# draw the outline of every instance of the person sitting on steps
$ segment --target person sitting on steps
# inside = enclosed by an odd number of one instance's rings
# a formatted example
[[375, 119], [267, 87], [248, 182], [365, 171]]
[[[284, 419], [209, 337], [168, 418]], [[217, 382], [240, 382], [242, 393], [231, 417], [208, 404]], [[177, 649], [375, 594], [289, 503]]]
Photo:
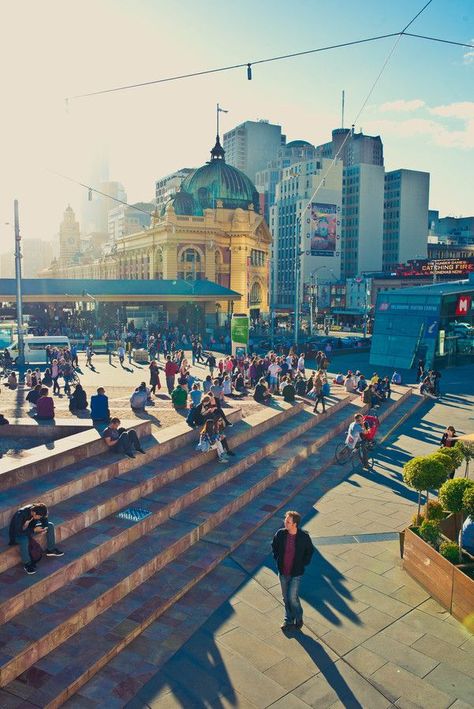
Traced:
[[27, 574], [31, 575], [36, 573], [36, 563], [32, 560], [29, 549], [30, 539], [37, 535], [46, 535], [47, 548], [46, 551], [46, 556], [55, 557], [60, 557], [65, 554], [55, 546], [55, 532], [54, 525], [48, 519], [48, 511], [46, 505], [40, 502], [36, 502], [25, 506], [17, 510], [10, 521], [9, 532], [9, 545], [19, 544], [21, 559]]
[[132, 429], [128, 431], [123, 428], [119, 428], [120, 424], [120, 419], [116, 417], [112, 418], [108, 427], [103, 431], [102, 436], [111, 452], [125, 453], [129, 458], [135, 458], [134, 450], [144, 454], [145, 452], [141, 446], [139, 439], [135, 430]]

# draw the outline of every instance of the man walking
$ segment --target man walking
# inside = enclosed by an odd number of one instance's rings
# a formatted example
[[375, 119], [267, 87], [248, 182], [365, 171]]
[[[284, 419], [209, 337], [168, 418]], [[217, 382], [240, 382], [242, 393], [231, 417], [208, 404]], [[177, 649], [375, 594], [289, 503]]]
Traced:
[[277, 531], [272, 542], [273, 555], [277, 563], [285, 612], [284, 620], [281, 626], [281, 630], [301, 629], [303, 625], [303, 612], [299, 597], [299, 589], [305, 567], [310, 563], [314, 550], [310, 535], [299, 528], [301, 517], [297, 511], [286, 511], [284, 522], [284, 527]]

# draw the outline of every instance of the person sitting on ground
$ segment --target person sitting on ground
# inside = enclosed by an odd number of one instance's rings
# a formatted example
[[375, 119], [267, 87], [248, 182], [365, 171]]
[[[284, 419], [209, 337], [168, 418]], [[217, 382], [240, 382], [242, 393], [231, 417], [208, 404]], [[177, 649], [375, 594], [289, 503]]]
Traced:
[[202, 396], [202, 392], [201, 392], [199, 383], [197, 382], [192, 385], [192, 387], [189, 396], [191, 403], [191, 408], [196, 407], [201, 403]]
[[227, 374], [224, 378], [222, 385], [222, 390], [223, 396], [234, 397], [231, 377]]
[[198, 405], [192, 406], [186, 419], [186, 423], [192, 428], [196, 426], [203, 426], [207, 418], [212, 418], [211, 396], [205, 394]]
[[130, 404], [133, 411], [144, 411], [149, 399], [149, 392], [145, 382], [142, 382], [135, 390], [132, 394], [130, 398]]
[[296, 393], [298, 396], [305, 397], [306, 395], [306, 380], [299, 374], [297, 374], [294, 384]]
[[83, 411], [87, 410], [88, 404], [87, 395], [85, 391], [79, 382], [76, 386], [74, 391], [70, 398], [69, 404], [69, 408], [71, 412], [78, 411]]
[[287, 376], [282, 379], [281, 384], [282, 388], [281, 393], [285, 402], [290, 403], [295, 403], [295, 398], [296, 392], [292, 382], [290, 378]]
[[352, 371], [349, 370], [344, 381], [344, 386], [347, 393], [355, 393], [356, 391], [356, 385]]
[[247, 394], [247, 390], [245, 384], [244, 373], [240, 372], [236, 375], [234, 387], [236, 391], [241, 396], [243, 396]]
[[54, 401], [49, 395], [49, 390], [45, 387], [41, 387], [40, 391], [40, 395], [37, 400], [36, 405], [36, 418], [40, 420], [53, 420], [55, 413]]
[[26, 401], [28, 401], [32, 407], [32, 408], [36, 408], [36, 404], [41, 394], [41, 390], [42, 388], [41, 384], [37, 384], [34, 388], [30, 390], [26, 396]]
[[394, 371], [392, 375], [391, 382], [392, 384], [399, 385], [402, 383], [402, 379], [400, 374], [396, 371]]
[[53, 385], [53, 381], [50, 368], [46, 368], [44, 373], [43, 375], [42, 384], [47, 387], [49, 388]]
[[216, 437], [222, 445], [226, 455], [235, 456], [235, 452], [231, 451], [228, 444], [228, 441], [224, 432], [225, 428], [225, 422], [219, 417], [214, 424], [214, 429]]
[[369, 406], [369, 408], [378, 408], [380, 404], [380, 399], [375, 392], [374, 385], [370, 384], [366, 390], [362, 393], [362, 397], [363, 403]]
[[344, 383], [344, 376], [342, 372], [339, 372], [334, 379], [334, 384], [341, 385], [345, 384]]
[[213, 384], [213, 383], [211, 375], [207, 375], [203, 383], [203, 391], [205, 394], [209, 392]]
[[429, 376], [426, 376], [421, 382], [419, 386], [419, 391], [421, 395], [426, 396], [433, 399], [437, 398], [434, 391], [432, 383]]
[[105, 389], [102, 387], [97, 388], [97, 394], [92, 396], [90, 404], [91, 412], [91, 417], [94, 423], [99, 422], [104, 422], [108, 423], [110, 420], [110, 413], [108, 401], [108, 398], [105, 393]]
[[9, 544], [12, 545], [18, 544], [20, 548], [20, 556], [26, 573], [30, 575], [36, 573], [36, 563], [31, 559], [29, 547], [30, 538], [37, 536], [38, 540], [41, 536], [46, 535], [46, 556], [55, 557], [60, 557], [64, 555], [62, 551], [56, 547], [54, 526], [48, 519], [48, 509], [42, 502], [36, 502], [35, 503], [27, 505], [17, 510], [10, 521], [9, 530]]
[[7, 385], [11, 390], [15, 390], [17, 388], [18, 384], [17, 376], [15, 371], [11, 371], [7, 379]]
[[365, 391], [367, 389], [368, 385], [367, 381], [364, 375], [360, 373], [357, 385], [357, 391], [361, 393]]
[[370, 381], [370, 383], [374, 385], [378, 384], [379, 380], [380, 379], [378, 374], [375, 372], [374, 372], [372, 377]]
[[25, 374], [25, 383], [26, 387], [30, 388], [31, 390], [32, 386], [32, 370], [28, 368]]
[[134, 450], [144, 454], [145, 452], [141, 446], [139, 439], [135, 430], [131, 429], [128, 431], [123, 428], [119, 428], [120, 424], [120, 419], [115, 417], [110, 420], [109, 426], [103, 431], [102, 436], [111, 452], [125, 453], [129, 457], [134, 459]]
[[9, 420], [5, 418], [5, 416], [4, 415], [0, 413], [0, 426], [3, 425], [7, 425], [9, 424]]
[[177, 410], [186, 408], [187, 400], [187, 391], [182, 385], [178, 383], [176, 387], [173, 390], [171, 394], [171, 398], [174, 408]]
[[262, 376], [255, 388], [253, 398], [257, 403], [266, 404], [270, 402], [272, 398], [272, 396], [268, 389], [265, 380]]

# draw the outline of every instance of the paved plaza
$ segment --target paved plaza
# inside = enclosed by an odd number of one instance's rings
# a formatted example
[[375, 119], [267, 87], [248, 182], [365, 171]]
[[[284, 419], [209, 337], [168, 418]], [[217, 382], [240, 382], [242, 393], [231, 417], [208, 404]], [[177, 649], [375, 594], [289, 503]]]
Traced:
[[[155, 664], [157, 671], [126, 705], [131, 709], [186, 707], [371, 707], [469, 707], [474, 705], [474, 638], [401, 569], [398, 533], [411, 520], [416, 504], [416, 494], [404, 485], [400, 469], [410, 457], [434, 451], [447, 424], [462, 432], [474, 431], [474, 395], [472, 391], [473, 368], [462, 368], [443, 373], [443, 397], [439, 402], [425, 401], [416, 413], [392, 432], [391, 423], [381, 429], [383, 442], [377, 449], [375, 471], [353, 471], [333, 465], [296, 496], [290, 506], [304, 513], [304, 527], [312, 537], [316, 552], [304, 578], [301, 593], [306, 621], [302, 631], [284, 635], [279, 627], [283, 617], [279, 584], [268, 544], [282, 521], [282, 511], [278, 512], [137, 638], [101, 672], [65, 703], [70, 708], [87, 709], [101, 702], [105, 708], [125, 706], [110, 678], [116, 673], [132, 677]], [[111, 412], [130, 419], [129, 394], [142, 379], [148, 380], [147, 366], [110, 367], [107, 356], [96, 357], [96, 373], [85, 369], [82, 381], [89, 396], [99, 384], [105, 386], [111, 400]], [[183, 420], [163, 395], [145, 415], [158, 428]], [[15, 392], [1, 390], [1, 407], [6, 416], [28, 416], [21, 389]], [[345, 366], [371, 373], [363, 354], [355, 364], [344, 357]], [[68, 417], [67, 398], [56, 398], [58, 417]], [[246, 416], [258, 407], [249, 397], [242, 406]], [[198, 367], [195, 371], [201, 375], [208, 371]]]

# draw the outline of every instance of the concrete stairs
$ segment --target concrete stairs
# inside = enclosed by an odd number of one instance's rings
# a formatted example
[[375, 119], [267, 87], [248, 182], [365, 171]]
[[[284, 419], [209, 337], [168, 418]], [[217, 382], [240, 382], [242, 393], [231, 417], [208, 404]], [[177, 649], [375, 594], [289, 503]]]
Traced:
[[[206, 454], [196, 453], [194, 431], [169, 432], [161, 443], [146, 438], [147, 454], [132, 460], [109, 463], [97, 459], [98, 470], [114, 465], [115, 475], [109, 470], [98, 475], [94, 486], [89, 459], [81, 469], [91, 485], [84, 490], [79, 484], [81, 477], [61, 478], [60, 469], [45, 477], [44, 495], [35, 488], [35, 497], [50, 500], [50, 517], [57, 525], [58, 539], [64, 539], [65, 558], [43, 560], [35, 577], [27, 577], [8, 547], [0, 556], [0, 647], [0, 706], [9, 707], [31, 706], [59, 707], [178, 601], [291, 498], [331, 464], [335, 446], [331, 442], [343, 432], [361, 405], [359, 400], [344, 395], [324, 416], [315, 416], [302, 404], [264, 410], [231, 428], [227, 439], [238, 455], [227, 465], [216, 464], [213, 451]], [[419, 399], [409, 391], [396, 393], [381, 415], [397, 420], [404, 410], [411, 411]], [[117, 517], [129, 504], [150, 513], [140, 521]], [[27, 482], [11, 490], [18, 500], [29, 489]], [[63, 488], [64, 495], [61, 499], [55, 487]], [[1, 500], [5, 514], [8, 500]]]

